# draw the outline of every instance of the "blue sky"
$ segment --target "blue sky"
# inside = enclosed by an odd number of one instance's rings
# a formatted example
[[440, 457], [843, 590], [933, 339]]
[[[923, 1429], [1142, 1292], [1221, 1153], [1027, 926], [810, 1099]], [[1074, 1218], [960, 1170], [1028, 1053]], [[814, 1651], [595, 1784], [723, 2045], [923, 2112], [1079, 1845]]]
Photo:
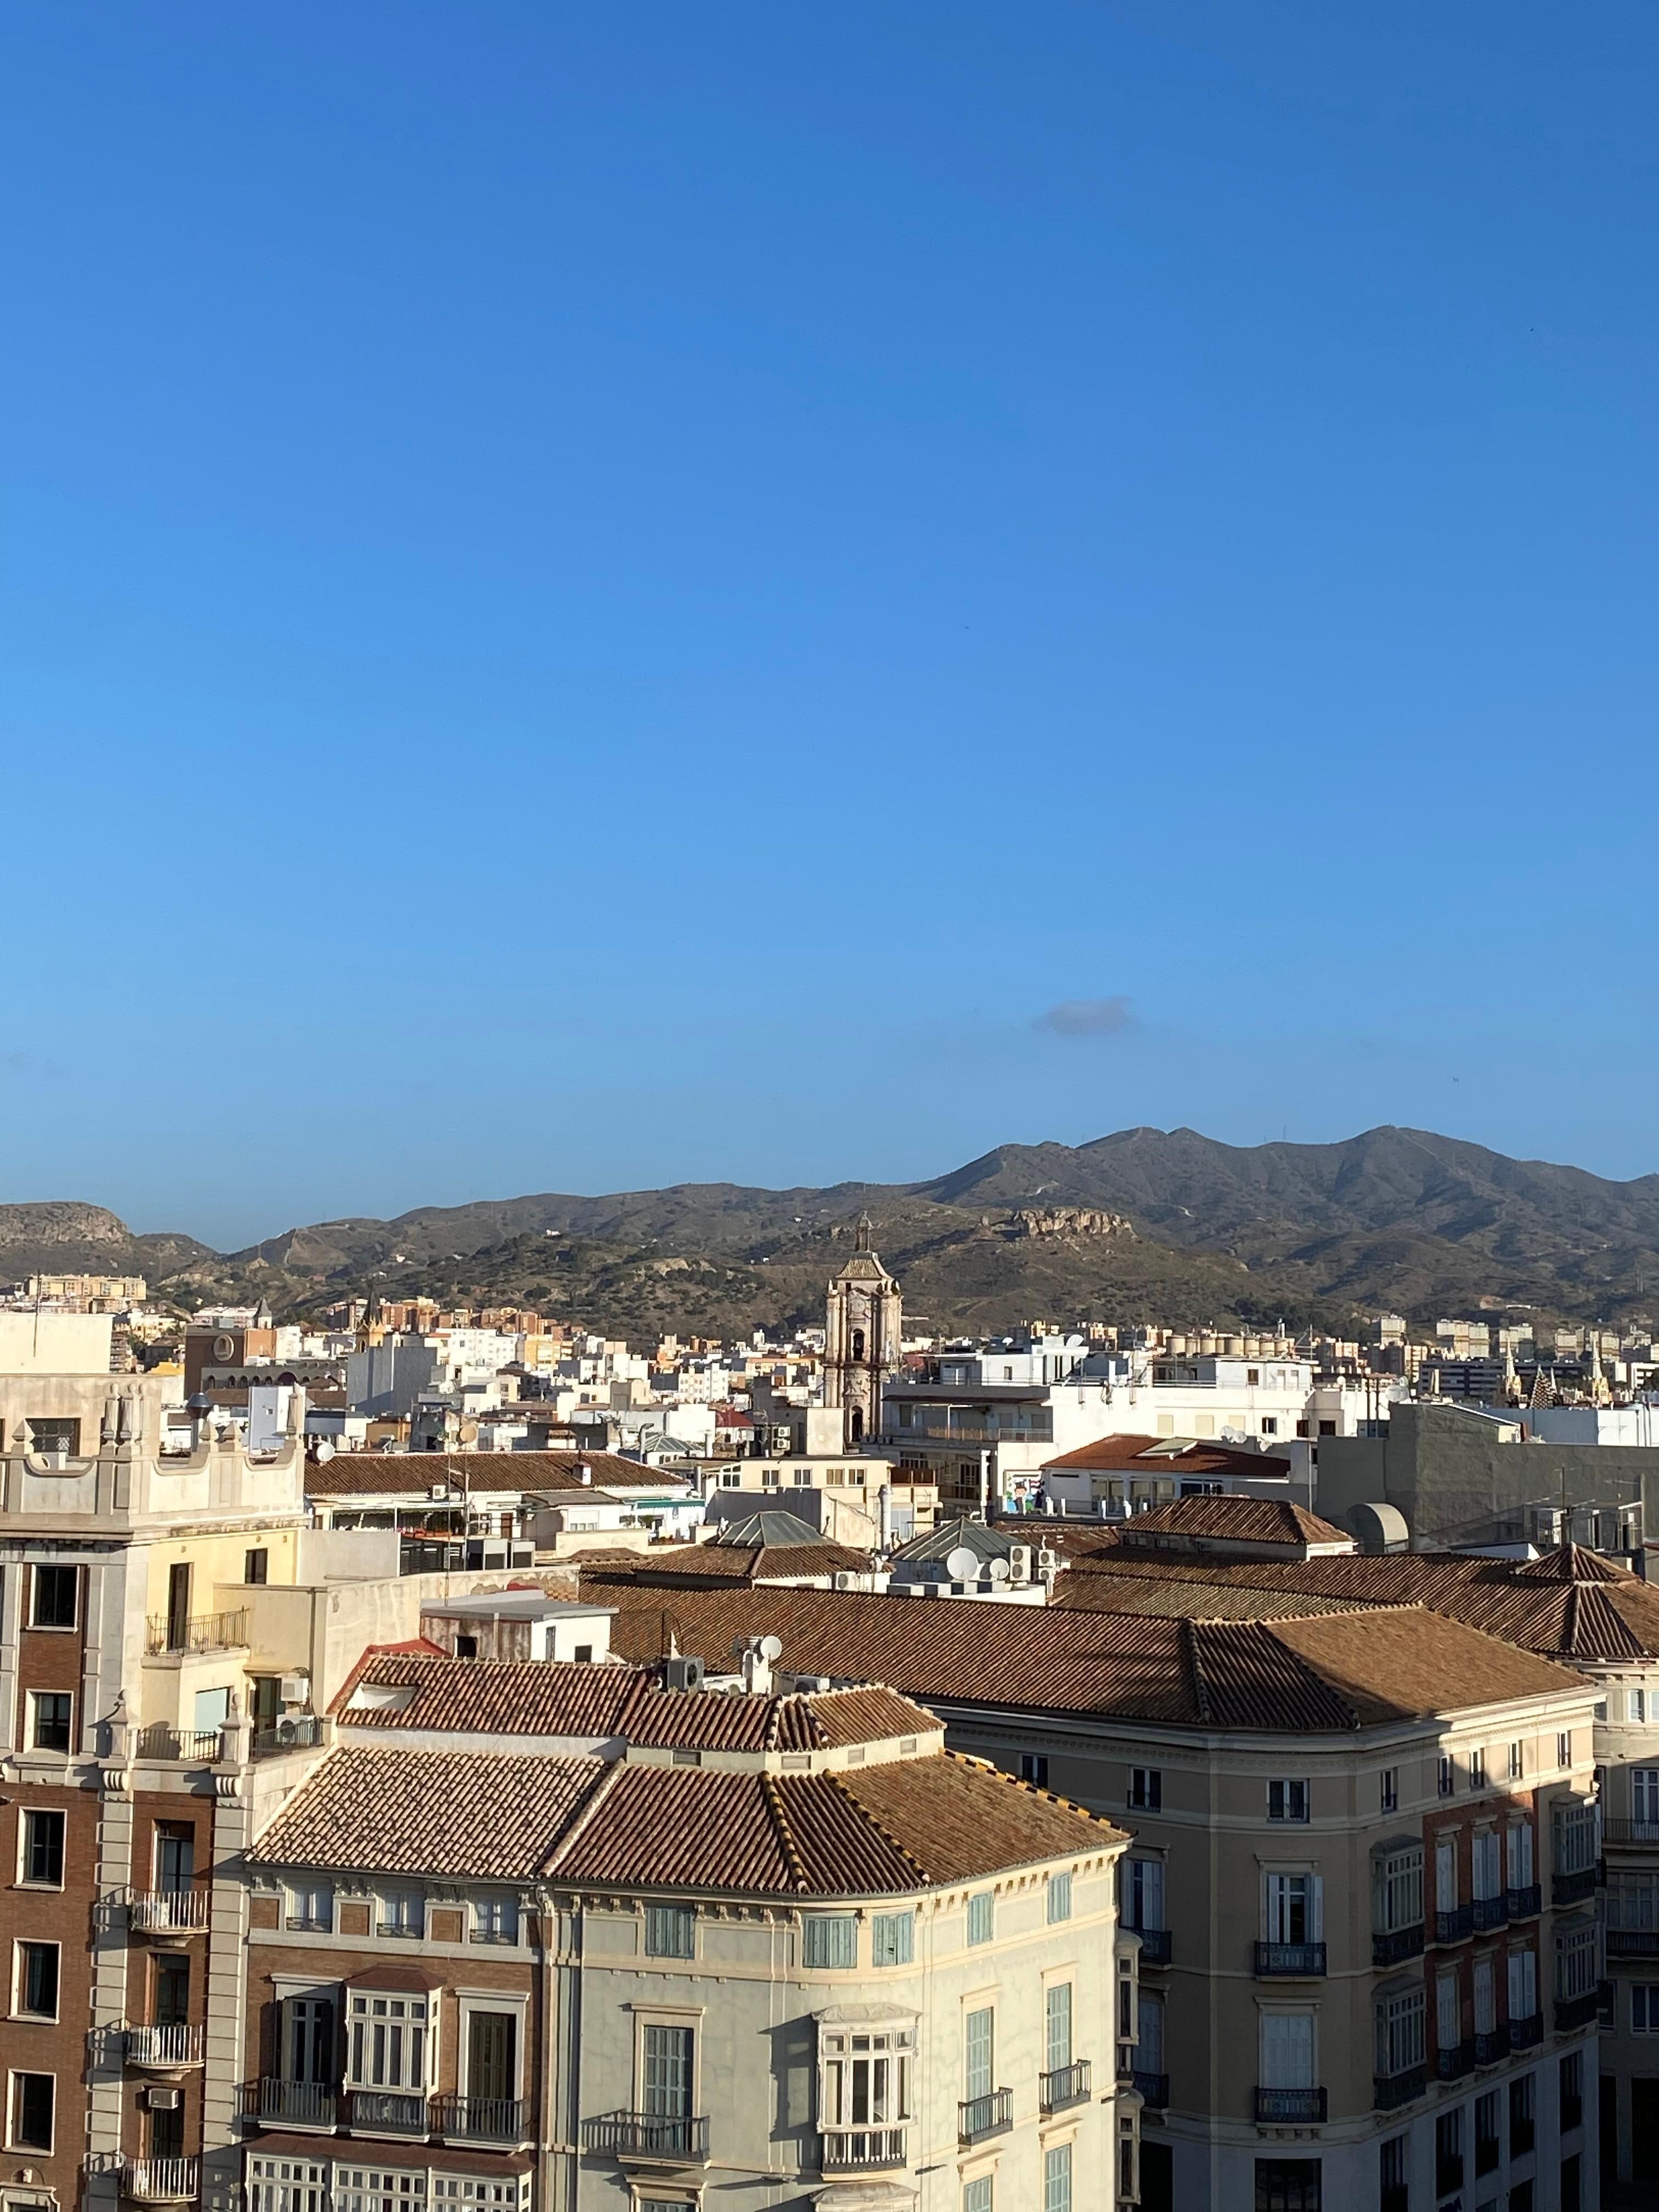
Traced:
[[301, 1220], [532, 1189], [927, 1176], [997, 1143], [1185, 1122], [1242, 1144], [1408, 1121], [1626, 1176], [1657, 1168], [1653, 798], [1658, 16], [1638, 5], [1093, 5], [428, 4], [91, 6], [58, 0], [0, 23], [3, 446], [0, 692], [8, 768], [0, 1123], [6, 1198], [80, 1196], [228, 1244]]

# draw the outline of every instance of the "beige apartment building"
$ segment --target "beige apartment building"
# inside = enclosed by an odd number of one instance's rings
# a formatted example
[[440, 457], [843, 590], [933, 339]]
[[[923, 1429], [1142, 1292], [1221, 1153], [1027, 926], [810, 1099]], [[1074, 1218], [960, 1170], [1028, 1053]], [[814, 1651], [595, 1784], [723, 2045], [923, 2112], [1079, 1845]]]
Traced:
[[416, 2212], [436, 2205], [658, 2212], [813, 2203], [830, 2212], [1067, 2212], [1138, 2201], [1136, 2094], [1118, 2075], [1135, 2014], [1133, 1944], [1117, 1946], [1115, 1869], [1128, 1839], [1113, 1824], [946, 1751], [936, 1717], [883, 1687], [775, 1692], [762, 1649], [744, 1654], [744, 1687], [716, 1692], [690, 1671], [371, 1653], [334, 1708], [332, 1750], [252, 1846], [241, 2164], [251, 2212]]
[[1225, 1619], [1212, 1592], [1207, 1614], [986, 1607], [836, 1591], [686, 1592], [665, 1614], [658, 1594], [614, 1588], [613, 1644], [639, 1658], [671, 1639], [681, 1653], [721, 1651], [741, 1634], [775, 1634], [791, 1668], [881, 1677], [941, 1714], [953, 1744], [1112, 1818], [1134, 1836], [1121, 1870], [1123, 1920], [1141, 1939], [1135, 2083], [1144, 2100], [1140, 2204], [1188, 2212], [1310, 2212], [1340, 2205], [1381, 2212], [1446, 2203], [1588, 2212], [1599, 2190], [1594, 2103], [1598, 1996], [1593, 1737], [1599, 1688], [1574, 1671], [1424, 1608], [1300, 1607], [1299, 1617]]

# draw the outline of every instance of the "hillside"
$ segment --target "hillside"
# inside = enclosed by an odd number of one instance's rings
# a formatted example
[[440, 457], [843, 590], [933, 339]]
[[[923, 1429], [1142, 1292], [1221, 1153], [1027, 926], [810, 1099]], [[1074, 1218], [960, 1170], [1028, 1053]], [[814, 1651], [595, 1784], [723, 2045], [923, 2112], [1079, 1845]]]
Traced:
[[1003, 1328], [1026, 1318], [1346, 1322], [1356, 1312], [1394, 1306], [1422, 1322], [1489, 1304], [1532, 1308], [1561, 1320], [1633, 1318], [1644, 1305], [1644, 1281], [1659, 1279], [1659, 1176], [1615, 1183], [1571, 1167], [1522, 1161], [1431, 1133], [1383, 1127], [1335, 1145], [1231, 1147], [1188, 1130], [1127, 1129], [1082, 1146], [1006, 1146], [925, 1183], [769, 1190], [716, 1183], [586, 1197], [553, 1194], [318, 1223], [222, 1255], [185, 1237], [136, 1236], [104, 1208], [71, 1204], [0, 1206], [0, 1273], [78, 1266], [143, 1270], [180, 1302], [262, 1292], [282, 1311], [314, 1310], [351, 1291], [525, 1301], [619, 1333], [726, 1334], [812, 1317], [849, 1224], [867, 1207], [884, 1255], [904, 1282], [908, 1307], [942, 1328]]

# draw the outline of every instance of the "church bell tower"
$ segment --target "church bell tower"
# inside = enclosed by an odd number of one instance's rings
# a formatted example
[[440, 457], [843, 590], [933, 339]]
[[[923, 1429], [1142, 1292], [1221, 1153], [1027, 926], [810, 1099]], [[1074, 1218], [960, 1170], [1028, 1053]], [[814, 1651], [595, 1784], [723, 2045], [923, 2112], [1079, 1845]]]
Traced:
[[824, 1382], [824, 1407], [842, 1411], [843, 1449], [854, 1450], [880, 1433], [884, 1380], [899, 1365], [902, 1334], [902, 1298], [898, 1285], [871, 1247], [872, 1224], [866, 1213], [859, 1218], [854, 1253], [828, 1286]]

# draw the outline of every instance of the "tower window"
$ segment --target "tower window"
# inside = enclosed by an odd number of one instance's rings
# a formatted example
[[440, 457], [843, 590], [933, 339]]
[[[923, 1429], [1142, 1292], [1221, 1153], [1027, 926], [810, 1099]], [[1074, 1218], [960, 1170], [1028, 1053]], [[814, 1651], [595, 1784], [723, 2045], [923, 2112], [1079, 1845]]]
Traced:
[[866, 1338], [864, 1330], [854, 1328], [851, 1334], [851, 1358], [855, 1361], [862, 1361], [866, 1356]]
[[850, 1411], [849, 1430], [851, 1441], [855, 1444], [861, 1441], [864, 1429], [864, 1417], [862, 1409], [855, 1406]]

